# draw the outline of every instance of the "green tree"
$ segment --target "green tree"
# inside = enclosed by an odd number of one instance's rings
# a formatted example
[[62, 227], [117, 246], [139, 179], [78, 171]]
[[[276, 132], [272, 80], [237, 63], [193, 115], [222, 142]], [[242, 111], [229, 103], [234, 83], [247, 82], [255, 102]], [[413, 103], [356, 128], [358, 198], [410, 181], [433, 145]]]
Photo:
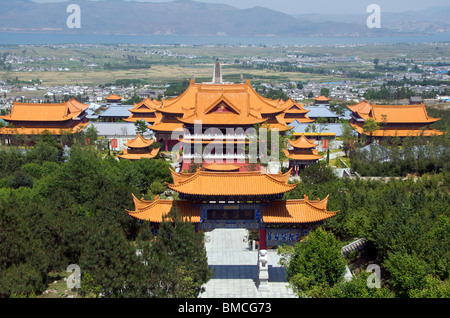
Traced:
[[182, 217], [176, 205], [165, 218], [161, 221], [156, 240], [149, 242], [142, 242], [143, 252], [143, 262], [146, 264], [142, 278], [146, 285], [151, 290], [146, 290], [146, 295], [153, 297], [181, 298], [192, 297], [197, 297], [202, 290], [202, 286], [213, 276], [207, 262], [206, 251], [203, 243], [204, 237], [203, 232], [196, 232], [193, 225], [190, 221]]
[[142, 135], [144, 135], [148, 130], [148, 125], [146, 121], [142, 119], [137, 121], [134, 124], [136, 128], [136, 132]]
[[329, 89], [324, 87], [324, 88], [321, 89], [320, 94], [321, 95], [328, 97], [329, 97], [330, 91]]
[[370, 142], [372, 141], [373, 133], [378, 130], [380, 129], [380, 127], [378, 123], [375, 119], [369, 118], [371, 119], [366, 120], [362, 127], [364, 132], [369, 134], [370, 138]]
[[425, 279], [430, 270], [428, 264], [414, 254], [409, 254], [402, 252], [397, 252], [395, 253], [389, 253], [387, 258], [383, 263], [386, 269], [390, 274], [389, 284], [393, 290], [394, 290], [398, 297], [407, 297], [410, 292], [414, 290], [422, 290], [426, 283]]
[[290, 259], [287, 269], [287, 277], [295, 292], [300, 296], [320, 297], [326, 289], [333, 286], [342, 279], [345, 272], [346, 261], [341, 254], [341, 245], [334, 235], [319, 228], [309, 234], [307, 238], [302, 242], [295, 245], [293, 254]]
[[89, 239], [83, 252], [80, 258], [80, 266], [82, 275], [89, 274], [92, 279], [91, 286], [101, 286], [101, 290], [103, 295], [108, 298], [119, 297], [126, 297], [130, 295], [134, 295], [135, 286], [140, 275], [140, 268], [141, 264], [136, 255], [136, 251], [126, 239], [121, 230], [117, 225], [105, 224], [99, 227]]
[[330, 288], [326, 289], [322, 297], [327, 298], [390, 298], [394, 296], [384, 285], [380, 288], [369, 288], [367, 283], [370, 273], [363, 271], [355, 276], [349, 281], [343, 281], [336, 284]]
[[350, 151], [353, 149], [355, 137], [356, 137], [354, 131], [353, 127], [347, 122], [342, 124], [343, 129], [342, 133], [341, 138], [343, 142], [343, 149], [345, 153], [346, 156], [348, 156]]
[[13, 294], [26, 296], [38, 294], [44, 291], [49, 267], [49, 261], [46, 252], [46, 248], [42, 241], [33, 234], [33, 229], [31, 229], [21, 215], [20, 208], [17, 210], [18, 200], [13, 193], [10, 197], [11, 202], [6, 202], [0, 199], [0, 249], [2, 252], [0, 254], [0, 297], [9, 297]]
[[430, 275], [426, 275], [423, 289], [415, 289], [409, 290], [408, 294], [410, 298], [450, 298], [450, 280], [443, 281], [437, 277], [434, 277]]

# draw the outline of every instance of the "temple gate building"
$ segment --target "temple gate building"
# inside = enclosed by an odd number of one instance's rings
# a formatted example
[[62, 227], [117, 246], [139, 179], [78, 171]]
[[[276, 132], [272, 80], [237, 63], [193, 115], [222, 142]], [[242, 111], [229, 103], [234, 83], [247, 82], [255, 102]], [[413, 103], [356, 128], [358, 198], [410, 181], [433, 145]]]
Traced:
[[240, 172], [230, 171], [222, 172], [198, 170], [194, 173], [177, 173], [172, 171], [173, 183], [167, 185], [171, 189], [179, 193], [179, 201], [164, 200], [157, 197], [151, 201], [137, 198], [133, 195], [135, 211], [127, 211], [129, 215], [143, 221], [149, 221], [155, 235], [162, 219], [171, 209], [175, 204], [183, 217], [194, 223], [196, 230], [209, 231], [219, 228], [245, 228], [251, 231], [259, 232], [260, 238], [259, 249], [264, 249], [282, 244], [287, 244], [291, 245], [301, 240], [313, 227], [334, 216], [338, 213], [327, 211], [328, 196], [322, 200], [311, 200], [305, 195], [304, 199], [292, 200], [283, 200], [283, 194], [296, 188], [299, 184], [291, 184], [287, 182], [292, 171], [284, 174], [266, 174], [259, 172]]

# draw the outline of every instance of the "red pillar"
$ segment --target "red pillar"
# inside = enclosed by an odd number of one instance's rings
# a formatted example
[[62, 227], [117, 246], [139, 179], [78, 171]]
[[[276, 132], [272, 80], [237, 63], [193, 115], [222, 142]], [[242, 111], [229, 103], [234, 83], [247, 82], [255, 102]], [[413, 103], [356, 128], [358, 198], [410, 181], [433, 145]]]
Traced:
[[165, 146], [165, 151], [168, 151], [168, 140], [167, 136], [164, 140]]
[[260, 250], [265, 249], [263, 250], [267, 249], [266, 236], [266, 229], [260, 229], [259, 232], [260, 236], [259, 247]]

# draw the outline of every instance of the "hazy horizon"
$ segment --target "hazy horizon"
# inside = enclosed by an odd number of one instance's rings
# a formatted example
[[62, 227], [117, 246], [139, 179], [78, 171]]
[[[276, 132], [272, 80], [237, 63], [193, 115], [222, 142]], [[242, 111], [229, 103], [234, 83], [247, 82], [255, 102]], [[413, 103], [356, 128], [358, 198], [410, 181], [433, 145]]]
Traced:
[[[398, 0], [394, 1], [390, 0], [347, 0], [343, 1], [329, 0], [304, 1], [294, 0], [279, 0], [275, 1], [271, 0], [195, 0], [193, 1], [208, 3], [217, 3], [226, 4], [237, 8], [244, 9], [251, 8], [257, 6], [263, 7], [289, 14], [312, 14], [316, 13], [329, 14], [341, 14], [345, 13], [354, 14], [366, 14], [366, 9], [369, 4], [378, 4], [383, 12], [394, 12], [417, 11], [433, 7], [448, 6], [449, 4], [448, 0], [429, 0], [424, 2], [423, 0]], [[30, 0], [37, 3], [65, 2], [77, 3], [77, 0]], [[181, 0], [126, 0], [124, 1], [147, 2], [172, 2]], [[90, 1], [123, 1], [121, 0], [87, 0]]]

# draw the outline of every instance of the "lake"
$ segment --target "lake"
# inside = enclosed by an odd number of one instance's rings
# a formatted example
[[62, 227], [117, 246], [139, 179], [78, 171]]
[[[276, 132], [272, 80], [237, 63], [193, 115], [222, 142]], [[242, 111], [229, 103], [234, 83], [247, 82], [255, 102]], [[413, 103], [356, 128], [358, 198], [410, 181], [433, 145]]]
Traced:
[[94, 35], [72, 34], [51, 34], [29, 33], [18, 33], [0, 32], [0, 45], [10, 45], [31, 44], [35, 45], [56, 44], [179, 44], [202, 45], [212, 45], [216, 44], [229, 45], [335, 45], [358, 44], [372, 44], [419, 43], [450, 42], [450, 33], [439, 33], [428, 36], [412, 36], [356, 37], [235, 37], [219, 36], [215, 37], [201, 36], [159, 36], [155, 35], [147, 36], [119, 35]]

